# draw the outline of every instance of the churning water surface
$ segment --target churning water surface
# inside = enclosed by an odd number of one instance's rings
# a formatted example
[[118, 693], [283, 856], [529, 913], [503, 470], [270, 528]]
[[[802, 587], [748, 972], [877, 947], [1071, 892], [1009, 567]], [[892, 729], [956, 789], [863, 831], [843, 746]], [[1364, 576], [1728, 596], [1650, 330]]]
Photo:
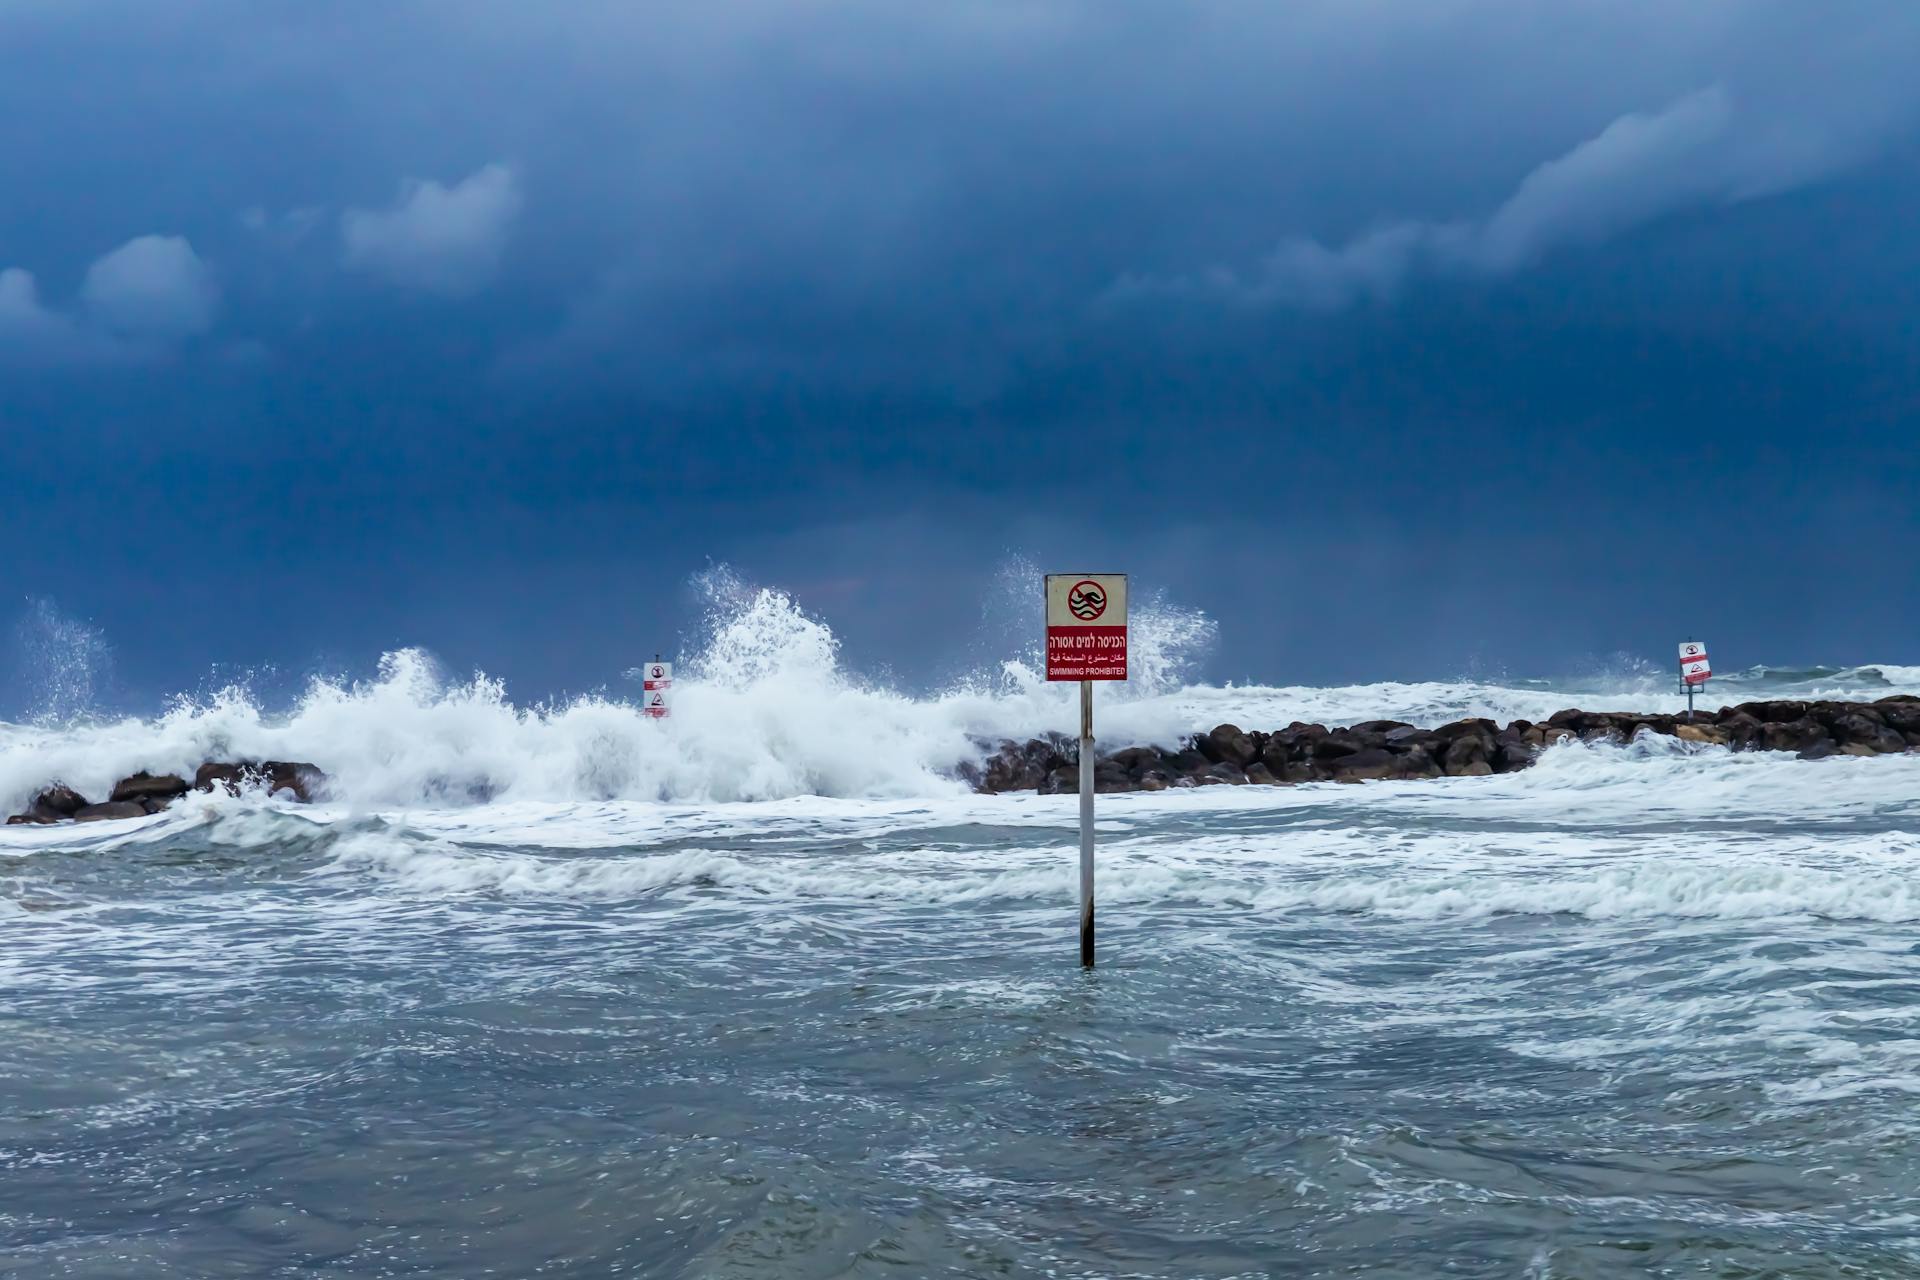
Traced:
[[[840, 673], [830, 633], [766, 592], [721, 621], [665, 725], [610, 697], [522, 710], [491, 682], [444, 683], [419, 654], [394, 654], [373, 682], [315, 685], [290, 713], [272, 717], [235, 692], [147, 719], [0, 727], [0, 801], [13, 808], [52, 775], [94, 792], [132, 768], [189, 769], [204, 758], [313, 758], [334, 777], [334, 800], [298, 811], [257, 796], [192, 798], [144, 821], [0, 831], [0, 1274], [24, 1277], [1407, 1277], [1920, 1277], [1920, 755], [1812, 761], [1660, 741], [1554, 748], [1529, 772], [1482, 779], [1138, 793], [1100, 801], [1101, 967], [1076, 969], [1073, 797], [969, 796], [951, 770], [987, 737], [1071, 727], [1074, 701], [1010, 661], [999, 681], [914, 700]], [[1105, 742], [1164, 741], [1217, 722], [1543, 716], [1560, 705], [1672, 709], [1667, 677], [1633, 673], [1582, 687], [1474, 683], [1227, 689], [1145, 678], [1101, 703]], [[1744, 673], [1720, 697], [1891, 693], [1920, 673], [1892, 667]], [[1149, 673], [1199, 624], [1149, 612], [1137, 638]]]

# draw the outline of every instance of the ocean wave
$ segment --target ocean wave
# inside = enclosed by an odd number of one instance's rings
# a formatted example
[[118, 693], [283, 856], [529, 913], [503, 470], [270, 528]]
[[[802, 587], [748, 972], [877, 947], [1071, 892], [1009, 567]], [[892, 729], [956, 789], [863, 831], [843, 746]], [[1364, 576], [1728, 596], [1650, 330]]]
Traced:
[[[448, 678], [424, 652], [408, 648], [384, 655], [375, 677], [361, 681], [315, 680], [287, 713], [270, 714], [242, 687], [176, 703], [160, 717], [0, 726], [0, 805], [16, 810], [40, 785], [57, 778], [96, 798], [133, 771], [190, 772], [203, 760], [240, 758], [311, 760], [331, 774], [334, 799], [361, 808], [537, 801], [631, 800], [714, 804], [810, 795], [877, 798], [950, 795], [963, 789], [955, 769], [980, 754], [980, 742], [1077, 730], [1077, 690], [1043, 680], [1030, 648], [929, 696], [911, 696], [846, 670], [833, 632], [786, 595], [718, 575], [710, 584], [712, 615], [704, 642], [683, 664], [672, 719], [651, 720], [627, 699], [603, 692], [556, 705], [515, 706], [499, 680]], [[1174, 747], [1184, 735], [1224, 722], [1265, 729], [1298, 720], [1336, 725], [1381, 718], [1431, 725], [1466, 717], [1543, 719], [1564, 707], [1669, 711], [1685, 706], [1669, 675], [1642, 664], [1616, 663], [1590, 677], [1556, 682], [1388, 681], [1331, 687], [1195, 684], [1187, 676], [1215, 636], [1210, 619], [1161, 599], [1145, 597], [1133, 609], [1133, 681], [1102, 688], [1096, 728], [1103, 749], [1135, 744]], [[1920, 667], [1754, 669], [1729, 676], [1713, 692], [1726, 700], [1920, 689]]]

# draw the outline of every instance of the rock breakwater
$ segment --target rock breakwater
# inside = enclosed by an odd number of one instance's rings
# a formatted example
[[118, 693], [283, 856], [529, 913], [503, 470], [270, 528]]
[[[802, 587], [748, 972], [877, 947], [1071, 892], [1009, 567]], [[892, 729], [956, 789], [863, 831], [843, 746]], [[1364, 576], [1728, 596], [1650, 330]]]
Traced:
[[[1227, 723], [1185, 740], [1176, 750], [1137, 745], [1096, 756], [1095, 785], [1100, 793], [1152, 791], [1178, 787], [1479, 776], [1513, 772], [1532, 765], [1544, 749], [1565, 740], [1627, 742], [1644, 733], [1741, 750], [1788, 751], [1808, 760], [1837, 755], [1878, 755], [1920, 749], [1920, 696], [1895, 695], [1872, 702], [1763, 701], [1682, 715], [1561, 710], [1542, 722], [1465, 719], [1429, 729], [1387, 719], [1334, 728], [1299, 721], [1273, 731], [1248, 731]], [[1052, 735], [1023, 742], [1002, 741], [983, 764], [966, 771], [967, 780], [981, 793], [1037, 790], [1044, 794], [1078, 791], [1078, 748], [1075, 739]]]
[[85, 822], [141, 817], [160, 812], [192, 790], [210, 794], [217, 786], [235, 795], [243, 788], [260, 787], [276, 797], [310, 802], [325, 784], [325, 774], [309, 762], [208, 762], [199, 766], [191, 783], [178, 774], [135, 773], [117, 782], [106, 799], [95, 804], [64, 783], [55, 782], [42, 789], [21, 812], [6, 818], [7, 825], [47, 825], [66, 821]]

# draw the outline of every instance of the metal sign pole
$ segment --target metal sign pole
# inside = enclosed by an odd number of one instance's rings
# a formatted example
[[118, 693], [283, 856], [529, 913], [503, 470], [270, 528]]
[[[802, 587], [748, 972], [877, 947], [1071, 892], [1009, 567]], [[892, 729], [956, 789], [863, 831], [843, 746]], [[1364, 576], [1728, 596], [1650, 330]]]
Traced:
[[1096, 765], [1093, 728], [1093, 684], [1100, 680], [1127, 680], [1127, 576], [1123, 574], [1047, 574], [1044, 581], [1046, 637], [1046, 678], [1051, 681], [1080, 683], [1079, 781], [1080, 807], [1080, 961], [1084, 970], [1095, 966], [1094, 819]]
[[1082, 679], [1081, 684], [1081, 723], [1079, 753], [1080, 817], [1080, 954], [1082, 967], [1090, 969], [1095, 965], [1094, 846], [1094, 742], [1092, 725], [1093, 681]]

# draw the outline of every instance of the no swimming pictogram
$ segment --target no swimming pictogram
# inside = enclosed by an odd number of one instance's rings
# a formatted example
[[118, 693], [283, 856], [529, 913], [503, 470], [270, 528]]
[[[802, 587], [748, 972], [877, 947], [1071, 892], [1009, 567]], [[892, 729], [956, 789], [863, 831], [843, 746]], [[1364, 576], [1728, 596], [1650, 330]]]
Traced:
[[1107, 592], [1097, 583], [1087, 578], [1070, 587], [1067, 601], [1069, 611], [1082, 622], [1091, 623], [1100, 618], [1107, 608]]

